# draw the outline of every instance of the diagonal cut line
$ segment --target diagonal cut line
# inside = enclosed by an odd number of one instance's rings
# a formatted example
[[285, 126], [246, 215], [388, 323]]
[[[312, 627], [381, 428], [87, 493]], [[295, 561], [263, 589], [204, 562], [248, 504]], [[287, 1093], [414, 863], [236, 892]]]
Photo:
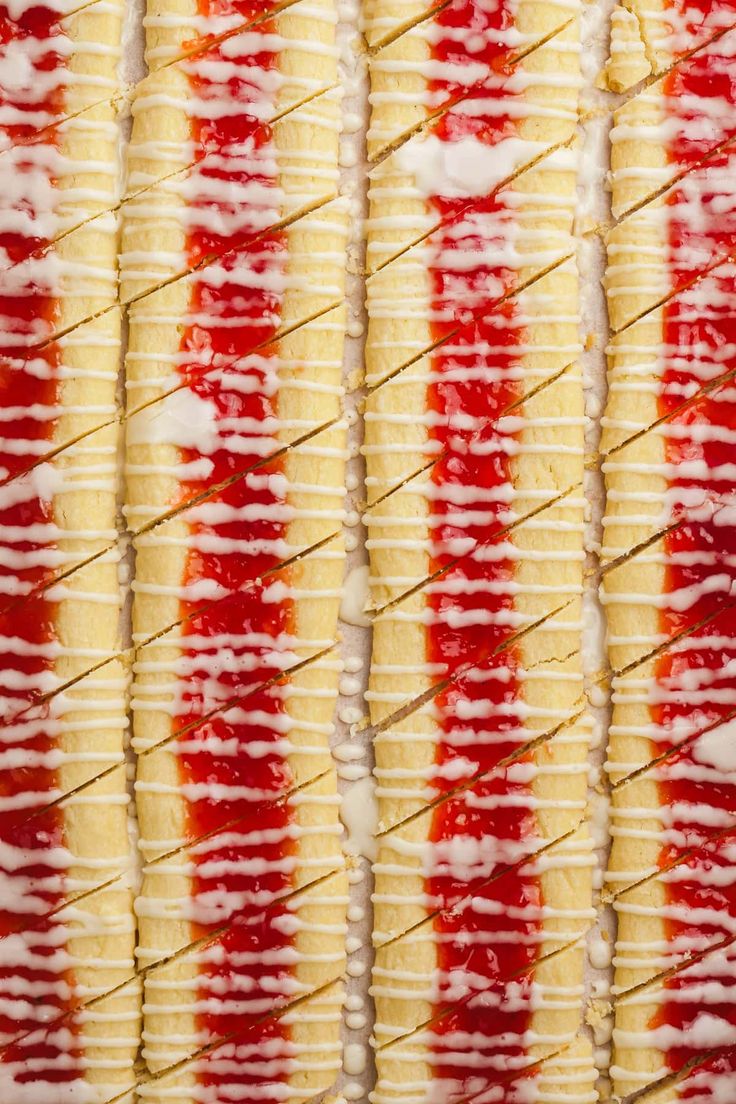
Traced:
[[703, 950], [691, 954], [678, 964], [660, 972], [655, 976], [624, 991], [613, 994], [613, 1004], [615, 1009], [619, 1005], [626, 1005], [630, 1000], [651, 990], [655, 991], [662, 987], [662, 983], [674, 978], [691, 967], [707, 959], [710, 955], [721, 952], [736, 943], [736, 934], [719, 940]]
[[[675, 869], [685, 863], [703, 847], [703, 844], [686, 848], [675, 859], [632, 882], [618, 888], [612, 885], [601, 890], [600, 898], [602, 905], [614, 905], [619, 898], [633, 890], [640, 888]], [[707, 843], [717, 842], [719, 839], [733, 837], [734, 831], [733, 825], [715, 832], [707, 838]]]
[[644, 428], [637, 430], [608, 450], [599, 452], [588, 460], [588, 464], [604, 461], [661, 426], [666, 425], [680, 415], [698, 405], [703, 399], [726, 384], [733, 381], [736, 376], [736, 368], [733, 368], [701, 386], [698, 391], [679, 404], [667, 413], [657, 418]]
[[274, 18], [280, 14], [284, 13], [294, 6], [299, 4], [302, 0], [281, 0], [261, 11], [237, 26], [217, 35], [209, 36], [194, 43], [190, 49], [185, 49], [154, 69], [149, 71], [149, 76], [153, 75], [207, 51], [227, 40]]
[[736, 707], [711, 722], [696, 732], [690, 734], [678, 743], [671, 746], [665, 751], [651, 759], [645, 764], [611, 784], [611, 792], [622, 790], [631, 783], [640, 779], [650, 771], [661, 765], [666, 764], [669, 759], [710, 732], [736, 717]]
[[421, 13], [395, 27], [367, 46], [368, 58], [397, 40], [409, 31], [434, 17], [450, 5], [453, 0], [443, 0], [428, 7]]
[[[200, 844], [223, 833], [227, 833], [240, 824], [248, 823], [247, 818], [238, 817], [224, 822], [220, 825], [179, 844], [175, 847], [145, 862], [143, 867], [144, 873], [155, 869], [158, 864], [163, 863]], [[333, 768], [327, 768], [310, 778], [301, 782], [277, 797], [274, 802], [275, 805], [287, 804], [290, 800], [306, 789], [314, 786], [331, 775]], [[297, 890], [289, 891], [286, 897], [303, 892], [305, 887], [301, 887]]]
[[[467, 552], [460, 556], [455, 557], [415, 584], [371, 613], [371, 617], [378, 617], [407, 600], [444, 576], [466, 560], [476, 554], [480, 549], [488, 547], [516, 531], [531, 519], [554, 506], [559, 505], [575, 490], [582, 485], [577, 483], [566, 488], [545, 502], [535, 507], [525, 514], [497, 530], [485, 541], [479, 541]], [[570, 603], [566, 603], [561, 609]]]
[[[497, 309], [509, 300], [514, 298], [522, 292], [533, 286], [543, 278], [558, 270], [575, 257], [574, 252], [563, 256], [547, 267], [534, 273], [529, 279], [521, 283], [482, 309], [472, 314], [472, 322], [477, 322]], [[366, 394], [370, 395], [386, 382], [396, 377], [400, 372], [413, 365], [439, 348], [455, 337], [468, 325], [473, 323], [465, 322], [456, 326], [439, 339], [431, 343], [399, 365], [388, 374], [376, 383], [367, 387]]]
[[[192, 1054], [154, 1073], [149, 1073], [132, 1086], [111, 1100], [106, 1101], [105, 1104], [112, 1104], [121, 1097], [128, 1097], [131, 1089], [156, 1082], [186, 1070], [187, 1067], [199, 1061], [229, 1042], [236, 1042], [242, 1035], [237, 1032], [232, 1032], [209, 1043]], [[321, 985], [310, 992], [296, 999], [283, 1009], [279, 1010], [274, 1014], [256, 1018], [248, 1024], [247, 1031], [272, 1019], [278, 1019], [287, 1012], [292, 1013], [296, 1009], [320, 996], [329, 992], [344, 975], [338, 974], [330, 981]], [[313, 1099], [322, 1099], [323, 1090], [321, 1090]]]
[[528, 634], [534, 631], [547, 621], [555, 617], [572, 604], [572, 600], [557, 608], [549, 611], [529, 625], [510, 636], [495, 648], [482, 656], [476, 661], [460, 665], [453, 673], [452, 677], [446, 677], [417, 696], [409, 699], [400, 707], [377, 724], [369, 727], [373, 737], [392, 725], [398, 723], [430, 702], [459, 679], [473, 670], [479, 662], [496, 657], [515, 645]]
[[[527, 392], [515, 398], [501, 410], [491, 417], [484, 419], [483, 429], [491, 429], [499, 419], [504, 418], [545, 391], [548, 387], [552, 386], [578, 366], [574, 360], [537, 383]], [[449, 454], [449, 449], [445, 446], [426, 463], [414, 471], [408, 474], [378, 497], [367, 502], [365, 508], [367, 512], [402, 490], [414, 479], [429, 471], [439, 463], [446, 459]], [[388, 382], [396, 377], [396, 373], [376, 386], [369, 394], [374, 394]], [[384, 447], [387, 453], [392, 450], [388, 444]], [[419, 445], [416, 452], [421, 453], [422, 449]], [[380, 528], [380, 521], [375, 523]], [[574, 488], [567, 488], [568, 492]], [[546, 508], [547, 503], [541, 508]]]

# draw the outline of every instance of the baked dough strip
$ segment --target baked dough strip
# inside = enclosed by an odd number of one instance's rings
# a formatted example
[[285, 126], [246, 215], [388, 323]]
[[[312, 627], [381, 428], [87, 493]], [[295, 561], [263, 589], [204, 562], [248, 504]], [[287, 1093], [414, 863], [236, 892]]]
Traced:
[[[270, 126], [290, 88], [303, 99], [329, 83], [336, 61], [333, 6], [326, 2], [281, 14], [183, 64], [156, 72], [151, 81], [168, 80], [171, 96], [145, 91], [134, 123], [135, 156], [145, 158], [145, 143], [163, 139], [169, 165], [192, 163], [190, 137], [207, 136], [207, 152], [178, 191], [163, 186], [127, 213], [125, 300], [131, 300], [128, 375], [140, 412], [128, 422], [126, 513], [137, 536], [133, 620], [135, 640], [181, 624], [138, 653], [134, 704], [134, 744], [140, 752], [136, 790], [143, 853], [160, 859], [147, 865], [138, 906], [141, 962], [177, 955], [164, 978], [145, 973], [144, 1057], [151, 1073], [170, 1071], [180, 1060], [197, 1061], [146, 1085], [140, 1095], [198, 1099], [206, 1084], [225, 1095], [242, 1092], [260, 1073], [264, 1092], [309, 1097], [332, 1082], [339, 1048], [337, 989], [319, 1024], [269, 1014], [339, 977], [344, 967], [346, 884], [342, 866], [336, 780], [328, 751], [340, 664], [330, 651], [336, 639], [344, 550], [336, 534], [342, 520], [346, 425], [340, 418], [347, 205], [335, 197], [339, 116], [336, 96], [316, 97]], [[287, 915], [286, 897], [313, 882], [321, 895], [302, 925]], [[306, 1025], [312, 1045], [331, 1058], [325, 1063], [298, 1060]], [[236, 1031], [232, 1061], [219, 1061], [217, 1046]], [[212, 937], [206, 955], [178, 953], [208, 935]], [[232, 110], [233, 80], [244, 90], [238, 113]], [[173, 88], [174, 70], [187, 71], [187, 84]], [[290, 215], [307, 204], [316, 209], [290, 222]]]
[[[707, 950], [722, 935], [712, 917], [722, 901], [728, 839], [713, 839], [733, 828], [736, 805], [729, 751], [734, 695], [731, 672], [734, 616], [729, 507], [734, 471], [727, 451], [736, 394], [732, 379], [711, 385], [731, 371], [733, 358], [734, 242], [733, 146], [712, 153], [713, 145], [730, 140], [727, 95], [735, 61], [732, 32], [685, 61], [633, 103], [619, 149], [623, 175], [614, 180], [614, 203], [621, 210], [651, 193], [674, 167], [692, 166], [682, 179], [625, 219], [609, 235], [608, 305], [615, 334], [610, 347], [611, 381], [603, 440], [607, 493], [603, 548], [603, 587], [614, 688], [608, 767], [612, 777], [612, 846], [607, 877], [619, 901], [613, 1075], [615, 1094], [625, 1096], [680, 1072], [711, 1047], [728, 1048], [736, 1041], [733, 1013], [718, 962], [729, 950]], [[687, 959], [704, 951], [706, 956], [690, 964]], [[703, 151], [709, 160], [692, 165]], [[718, 96], [707, 88], [721, 83]]]
[[[134, 945], [126, 784], [123, 757], [126, 728], [126, 678], [122, 663], [104, 663], [120, 649], [115, 460], [117, 437], [114, 427], [91, 437], [86, 434], [97, 418], [114, 416], [119, 342], [119, 313], [116, 309], [116, 227], [106, 219], [67, 240], [63, 228], [108, 209], [117, 199], [117, 147], [110, 104], [83, 113], [89, 101], [114, 94], [121, 19], [119, 4], [95, 4], [63, 21], [51, 9], [35, 6], [32, 22], [23, 24], [29, 8], [15, 4], [4, 59], [19, 76], [6, 82], [2, 121], [5, 149], [0, 159], [3, 247], [2, 349], [4, 481], [0, 494], [2, 559], [1, 666], [3, 844], [2, 999], [3, 1098], [12, 1101], [54, 1099], [60, 1079], [79, 1100], [94, 1101], [116, 1095], [132, 1082], [139, 1035], [139, 997], [135, 983], [108, 998], [104, 995], [131, 977]], [[107, 316], [62, 340], [53, 340], [78, 310], [89, 317], [106, 310]], [[85, 441], [24, 471], [22, 465], [78, 436]], [[100, 997], [99, 1016], [90, 1021], [80, 1004]], [[64, 578], [72, 565], [92, 555], [96, 561]], [[100, 770], [107, 773], [80, 793], [77, 788]], [[65, 1029], [55, 1032], [47, 1024], [62, 1016]], [[71, 115], [75, 122], [56, 127], [47, 124]], [[29, 128], [42, 130], [36, 141], [26, 142]]]
[[[374, 988], [377, 1003], [377, 1100], [410, 1100], [414, 1104], [440, 1098], [452, 1102], [501, 1093], [506, 1071], [529, 1068], [572, 1042], [580, 1027], [583, 949], [576, 943], [580, 930], [590, 919], [590, 854], [585, 827], [588, 731], [569, 723], [581, 711], [580, 610], [582, 588], [582, 501], [566, 495], [583, 477], [582, 385], [573, 364], [577, 353], [577, 277], [571, 225], [577, 161], [569, 143], [578, 117], [575, 25], [524, 58], [506, 76], [485, 81], [389, 156], [372, 175], [366, 360], [370, 417], [366, 448], [371, 494], [367, 520], [373, 602], [373, 657], [367, 698], [374, 726], [380, 848], [375, 865], [374, 938], [379, 946]], [[426, 53], [432, 40], [401, 36], [390, 50], [441, 107], [478, 70], [492, 49], [492, 35], [480, 43], [481, 65], [463, 52], [462, 19], [457, 16], [457, 65], [444, 65], [441, 45], [425, 67], [415, 55], [418, 40]], [[416, 106], [427, 108], [418, 84], [410, 95], [376, 97], [371, 137], [389, 143], [420, 121]], [[557, 955], [544, 950], [544, 910], [563, 901], [546, 897], [565, 887], [568, 922], [576, 929]], [[544, 873], [540, 853], [579, 832]], [[535, 385], [526, 400], [520, 383], [527, 363]]]

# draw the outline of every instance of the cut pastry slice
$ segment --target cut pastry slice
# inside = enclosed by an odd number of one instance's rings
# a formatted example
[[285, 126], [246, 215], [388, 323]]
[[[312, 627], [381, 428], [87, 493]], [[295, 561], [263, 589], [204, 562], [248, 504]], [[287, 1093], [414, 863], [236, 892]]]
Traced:
[[22, 476], [30, 478], [30, 469], [46, 462], [51, 472], [59, 455], [66, 450], [70, 466], [79, 468], [81, 457], [95, 453], [98, 464], [115, 455], [118, 439], [116, 390], [120, 349], [120, 320], [118, 312], [114, 310], [31, 352], [5, 356], [0, 359], [0, 379], [4, 400], [0, 415], [0, 482], [4, 485]]
[[[547, 850], [485, 882], [475, 877], [468, 883], [466, 896], [454, 896], [447, 907], [433, 913], [406, 932], [389, 940], [389, 932], [374, 932], [377, 945], [371, 992], [376, 1008], [375, 1034], [378, 1046], [419, 1026], [431, 1018], [434, 1010], [480, 994], [489, 986], [488, 964], [496, 959], [495, 980], [510, 981], [521, 977], [532, 965], [577, 942], [596, 917], [590, 905], [592, 869], [595, 862], [591, 842], [581, 830]], [[392, 915], [384, 902], [380, 910], [382, 915]], [[427, 910], [434, 903], [427, 897]]]
[[[580, 82], [579, 59], [579, 32], [575, 18], [576, 5], [571, 3], [569, 13], [543, 0], [521, 0], [503, 32], [489, 13], [474, 5], [474, 35], [459, 35], [460, 19], [472, 5], [454, 0], [428, 20], [418, 24], [370, 57], [371, 115], [368, 137], [368, 155], [372, 160], [453, 103], [458, 107], [435, 125], [439, 134], [450, 133], [461, 115], [475, 119], [469, 134], [480, 136], [491, 127], [498, 127], [500, 116], [505, 116], [505, 135], [495, 151], [499, 159], [511, 171], [524, 157], [530, 161], [547, 147], [570, 139], [577, 121], [577, 101]], [[411, 161], [398, 156], [396, 165], [411, 172]]]
[[[94, 106], [113, 100], [120, 91], [117, 69], [121, 53], [121, 33], [124, 5], [120, 0], [95, 0], [91, 3], [61, 2], [38, 4], [25, 0], [22, 4], [6, 5], [0, 18], [0, 79], [4, 92], [0, 115], [0, 153], [41, 136], [46, 140], [46, 131]], [[71, 125], [71, 130], [81, 130], [81, 125]]]
[[205, 1050], [189, 1061], [163, 1072], [161, 1076], [143, 1081], [137, 1089], [139, 1099], [156, 1104], [188, 1104], [196, 1096], [201, 1085], [226, 1097], [239, 1092], [244, 1083], [256, 1098], [270, 1094], [276, 1085], [298, 1104], [319, 1098], [333, 1083], [341, 1067], [341, 1051], [338, 1034], [343, 993], [342, 984], [334, 983], [263, 1023], [247, 1025], [218, 1046]]
[[[624, 994], [662, 974], [675, 970], [718, 945], [732, 941], [736, 935], [736, 880], [733, 875], [735, 833], [727, 831], [690, 850], [675, 864], [616, 894], [613, 904], [617, 914], [618, 934], [615, 961], [615, 991]], [[613, 891], [620, 889], [616, 872], [610, 871], [610, 884]], [[662, 940], [663, 919], [666, 923], [668, 939]]]
[[611, 132], [611, 157], [612, 213], [617, 219], [671, 183], [736, 135], [734, 119], [736, 100], [733, 71], [736, 60], [736, 31], [730, 30], [682, 61], [663, 77], [623, 104], [614, 114], [614, 126]]
[[[580, 740], [550, 739], [506, 766], [489, 771], [467, 788], [459, 789], [378, 838], [379, 848], [375, 872], [375, 926], [383, 938], [396, 938], [425, 920], [428, 914], [453, 907], [473, 890], [579, 828], [585, 814], [587, 794], [586, 759], [589, 746]], [[580, 895], [573, 903], [573, 908], [589, 907], [584, 879]]]
[[651, 202], [629, 215], [611, 230], [607, 236], [608, 264], [605, 281], [611, 325], [615, 332], [623, 330], [696, 280], [709, 270], [732, 256], [736, 242], [734, 218], [729, 206], [724, 207], [724, 198], [731, 193], [736, 155], [736, 147], [732, 143], [695, 167], [681, 180]]
[[[574, 206], [576, 159], [573, 150], [561, 149], [496, 192], [481, 181], [479, 188], [483, 198], [475, 198], [467, 191], [475, 185], [447, 186], [443, 175], [440, 187], [449, 187], [450, 198], [437, 200], [447, 215], [436, 230], [439, 214], [432, 211], [432, 202], [421, 202], [428, 215], [430, 235], [375, 272], [368, 280], [367, 297], [369, 320], [366, 350], [366, 369], [372, 380], [382, 380], [474, 321], [490, 315], [500, 303], [573, 255], [572, 216]], [[431, 191], [434, 174], [429, 166], [423, 187]], [[447, 142], [453, 158], [461, 143]]]
[[573, 948], [547, 960], [506, 985], [499, 983], [413, 1032], [383, 1047], [377, 1054], [378, 1080], [372, 1099], [379, 1104], [404, 1100], [409, 1090], [417, 1104], [430, 1104], [440, 1090], [445, 1101], [461, 1104], [497, 1098], [534, 1098], [535, 1092], [546, 1092], [581, 1104], [597, 1100], [593, 1085], [595, 1075], [587, 1039], [576, 1044], [582, 995], [582, 951]]
[[634, 16], [638, 25], [639, 39], [643, 47], [652, 72], [657, 75], [663, 73], [681, 58], [705, 44], [719, 34], [731, 28], [734, 23], [734, 8], [732, 0], [709, 0], [705, 5], [695, 0], [655, 0], [654, 4], [646, 0], [627, 0], [625, 6]]
[[[629, 1094], [669, 1075], [681, 1075], [690, 1065], [695, 1066], [686, 1076], [691, 1077], [704, 1058], [718, 1062], [722, 1070], [721, 1090], [733, 1085], [734, 1073], [732, 1056], [736, 1043], [736, 1026], [734, 1022], [733, 975], [736, 946], [728, 943], [697, 959], [672, 975], [620, 997], [616, 1003], [616, 1024], [613, 1035], [614, 1061], [611, 1070], [615, 1090], [622, 1095]], [[698, 1099], [708, 1099], [710, 1095], [705, 1088]], [[684, 1099], [690, 1098], [686, 1089]]]

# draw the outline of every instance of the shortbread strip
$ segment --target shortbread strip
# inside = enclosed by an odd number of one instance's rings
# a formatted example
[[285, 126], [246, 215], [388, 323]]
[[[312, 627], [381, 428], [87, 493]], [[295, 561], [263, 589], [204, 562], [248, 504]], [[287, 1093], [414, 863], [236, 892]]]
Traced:
[[[608, 304], [615, 334], [611, 347], [611, 381], [603, 443], [608, 498], [602, 549], [610, 663], [616, 673], [608, 768], [616, 785], [612, 797], [612, 847], [607, 878], [616, 893], [640, 883], [619, 927], [617, 983], [622, 989], [657, 973], [659, 961], [676, 966], [690, 951], [708, 947], [711, 915], [707, 907], [711, 860], [705, 850], [698, 866], [694, 856], [721, 832], [733, 829], [736, 807], [729, 747], [736, 692], [733, 682], [733, 542], [730, 512], [734, 470], [731, 459], [736, 389], [719, 378], [733, 369], [733, 309], [736, 269], [727, 259], [734, 247], [733, 147], [727, 146], [692, 169], [661, 196], [623, 220], [609, 236]], [[615, 1093], [626, 1095], [682, 1070], [683, 1064], [712, 1048], [731, 1046], [734, 1018], [728, 1008], [714, 1008], [710, 994], [719, 992], [719, 976], [707, 972], [711, 954], [703, 960], [701, 984], [684, 1003], [677, 987], [663, 988], [660, 1007], [627, 996], [617, 1003], [613, 1064]], [[659, 109], [670, 114], [649, 141], [631, 144], [627, 170], [647, 187], [658, 182], [651, 153], [659, 145], [661, 163], [677, 162], [683, 149], [697, 153], [698, 136], [721, 136], [724, 115], [719, 97], [684, 99], [660, 96]], [[708, 52], [726, 81], [733, 66], [728, 35]], [[684, 1013], [693, 1020], [685, 1036], [678, 1035]], [[683, 73], [698, 72], [695, 59], [683, 62]], [[692, 923], [683, 932], [681, 920], [688, 913]]]
[[[369, 700], [375, 740], [380, 830], [373, 931], [380, 946], [391, 940], [396, 982], [381, 991], [381, 960], [375, 978], [380, 995], [376, 1036], [379, 1088], [418, 1102], [493, 1097], [508, 1070], [529, 1066], [574, 1039], [580, 1011], [582, 951], [565, 949], [567, 990], [543, 1031], [555, 1044], [537, 1051], [534, 1007], [544, 1021], [545, 993], [563, 967], [561, 957], [541, 962], [543, 913], [532, 904], [555, 906], [532, 863], [528, 879], [502, 876], [580, 827], [586, 810], [586, 728], [572, 723], [582, 709], [579, 653], [581, 569], [582, 389], [574, 363], [578, 350], [576, 277], [571, 236], [576, 156], [566, 148], [515, 177], [516, 168], [570, 137], [578, 83], [564, 74], [571, 112], [551, 110], [550, 142], [534, 118], [540, 90], [528, 102], [513, 81], [488, 81], [404, 146], [373, 176], [369, 251], [367, 371], [372, 387], [367, 457], [372, 503], [366, 516], [375, 620]], [[580, 879], [570, 878], [570, 910], [590, 914], [590, 873], [586, 863]], [[517, 293], [556, 266], [538, 300], [527, 299], [528, 314], [518, 312]], [[455, 908], [476, 890], [484, 908]], [[510, 893], [504, 931], [499, 918], [504, 884]], [[407, 1000], [397, 999], [401, 977], [420, 982], [408, 987]], [[525, 364], [540, 385], [525, 394]], [[533, 731], [548, 738], [524, 755]], [[409, 156], [402, 181], [395, 176], [402, 155]], [[578, 844], [588, 858], [584, 827]]]
[[[633, 14], [638, 30], [636, 37], [642, 45], [650, 71], [656, 75], [662, 74], [681, 58], [704, 45], [719, 34], [733, 27], [736, 19], [736, 10], [731, 0], [633, 0], [626, 0], [624, 7]], [[636, 68], [620, 72], [619, 90], [623, 91], [647, 74], [641, 71], [639, 50], [632, 30], [632, 35], [627, 45], [637, 62]]]
[[736, 62], [736, 30], [731, 30], [680, 62], [666, 75], [623, 104], [614, 114], [614, 126], [611, 132], [611, 159], [612, 213], [617, 219], [671, 183], [736, 135], [736, 90], [733, 73]]
[[[270, 1095], [314, 1094], [325, 1078], [316, 1065], [304, 1080], [293, 1065], [269, 1059], [300, 1045], [298, 1029], [282, 1016], [267, 1015], [341, 975], [345, 900], [336, 783], [328, 751], [340, 666], [334, 653], [344, 554], [341, 538], [346, 426], [340, 417], [347, 206], [335, 197], [339, 100], [326, 94], [268, 125], [281, 109], [280, 94], [291, 85], [304, 99], [320, 88], [320, 64], [335, 65], [333, 8], [323, 4], [270, 21], [262, 22], [197, 56], [192, 93], [195, 111], [160, 112], [143, 102], [147, 140], [161, 136], [192, 161], [189, 137], [208, 148], [179, 191], [157, 188], [154, 195], [174, 212], [162, 229], [135, 204], [129, 209], [125, 298], [131, 298], [128, 379], [134, 406], [127, 441], [127, 513], [137, 549], [133, 623], [137, 653], [133, 735], [139, 755], [136, 792], [146, 869], [139, 907], [142, 963], [176, 954], [207, 936], [212, 950], [203, 961], [186, 953], [174, 961], [170, 988], [145, 979], [144, 1057], [151, 1072], [160, 1072], [237, 1031], [245, 1040], [226, 1069], [224, 1095], [243, 1094], [260, 1062]], [[278, 902], [325, 878], [320, 914], [327, 925], [321, 951], [310, 932], [278, 914]], [[199, 1099], [217, 1065], [212, 1056], [180, 1085], [187, 1100]], [[318, 1045], [331, 1054], [340, 1049], [337, 1012], [321, 1025]], [[232, 109], [232, 81], [242, 81], [242, 106]], [[189, 268], [188, 276], [156, 286]]]
[[[367, 150], [371, 160], [406, 136], [418, 126], [459, 100], [465, 112], [478, 111], [478, 132], [482, 132], [483, 111], [492, 89], [497, 118], [506, 114], [510, 135], [517, 131], [518, 150], [513, 143], [500, 147], [496, 154], [510, 154], [512, 168], [524, 151], [523, 142], [529, 143], [527, 160], [532, 160], [539, 142], [542, 149], [570, 138], [577, 122], [577, 92], [580, 85], [579, 56], [580, 47], [576, 4], [571, 2], [569, 13], [543, 0], [519, 0], [506, 44], [503, 33], [480, 5], [454, 1], [429, 20], [417, 25], [371, 58], [371, 116]], [[475, 31], [472, 37], [458, 33], [459, 16], [472, 10]], [[477, 25], [485, 16], [489, 24], [483, 32]], [[540, 46], [540, 40], [565, 27]]]
[[[114, 94], [121, 10], [116, 4], [97, 4], [67, 19], [36, 4], [31, 18], [21, 3], [4, 29], [4, 59], [19, 76], [4, 87], [2, 176], [2, 295], [0, 336], [3, 407], [3, 482], [0, 490], [2, 575], [0, 587], [3, 905], [1, 928], [3, 1015], [3, 1096], [9, 1101], [52, 1099], [63, 1081], [65, 1093], [82, 1100], [104, 1101], [131, 1087], [140, 1031], [137, 986], [100, 1001], [98, 1018], [91, 1021], [87, 1005], [130, 979], [134, 943], [125, 768], [126, 678], [120, 660], [117, 530], [116, 431], [94, 429], [114, 417], [120, 319], [116, 307], [116, 225], [112, 216], [86, 222], [113, 207], [117, 198], [117, 145], [111, 105], [83, 109]], [[105, 315], [86, 327], [74, 328], [79, 318]], [[64, 231], [84, 223], [84, 230], [65, 239]]]

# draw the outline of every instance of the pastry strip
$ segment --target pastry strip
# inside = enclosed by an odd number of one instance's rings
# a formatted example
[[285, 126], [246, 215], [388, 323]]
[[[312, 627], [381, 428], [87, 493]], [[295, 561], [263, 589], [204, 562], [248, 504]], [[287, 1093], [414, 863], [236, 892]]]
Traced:
[[[570, 139], [576, 114], [575, 51], [560, 34], [562, 76], [546, 132], [540, 98], [547, 81], [534, 82], [556, 50], [554, 41], [530, 55], [528, 78], [522, 62], [507, 78], [487, 80], [388, 158], [372, 175], [366, 364], [371, 387], [366, 455], [372, 502], [366, 515], [375, 621], [368, 699], [374, 724], [380, 831], [374, 902], [374, 936], [378, 944], [377, 1100], [461, 1101], [502, 1094], [504, 1078], [573, 1042], [579, 1022], [583, 951], [574, 945], [541, 962], [543, 909], [559, 885], [529, 859], [580, 828], [568, 860], [577, 873], [574, 851], [584, 854], [580, 879], [570, 874], [570, 910], [585, 917], [591, 905], [585, 818], [587, 786], [585, 725], [569, 725], [581, 708], [579, 644], [583, 503], [571, 492], [582, 480], [582, 391], [574, 363], [577, 350], [577, 288], [571, 236], [576, 164], [572, 148], [543, 157], [550, 145]], [[389, 96], [374, 101], [373, 136], [380, 143], [402, 133], [401, 100], [392, 115]], [[412, 52], [418, 39], [409, 32], [390, 48], [408, 73], [423, 72]], [[448, 66], [439, 63], [431, 92], [441, 104], [453, 98], [457, 86]], [[457, 16], [458, 51], [475, 12], [468, 4]], [[552, 268], [539, 297], [520, 297]], [[540, 385], [523, 398], [525, 366]], [[534, 733], [551, 737], [523, 755]], [[511, 39], [517, 9], [505, 13]], [[458, 908], [471, 892], [479, 907]], [[503, 877], [509, 866], [528, 877]], [[517, 171], [537, 156], [540, 166]], [[508, 924], [499, 921], [502, 900]]]
[[[127, 373], [136, 412], [127, 425], [127, 511], [136, 549], [133, 624], [137, 653], [133, 716], [138, 761], [136, 796], [146, 865], [139, 904], [141, 964], [178, 955], [166, 972], [145, 973], [144, 1057], [150, 1072], [165, 1074], [140, 1089], [141, 1099], [199, 1099], [202, 1093], [287, 1095], [306, 1099], [332, 1080], [339, 1047], [339, 988], [332, 988], [319, 1019], [292, 1019], [282, 1008], [339, 978], [344, 966], [345, 888], [336, 785], [328, 749], [340, 666], [332, 650], [336, 637], [344, 554], [341, 537], [346, 428], [341, 413], [347, 206], [336, 194], [339, 98], [318, 96], [272, 123], [281, 110], [329, 85], [335, 64], [333, 6], [295, 7], [150, 78], [136, 117], [135, 173], [145, 172], [146, 144], [162, 138], [172, 168], [192, 163], [192, 143], [206, 153], [190, 171], [126, 206], [124, 299], [132, 299]], [[287, 902], [302, 888], [312, 896], [300, 925]], [[199, 940], [208, 940], [206, 956], [181, 952]], [[196, 1059], [175, 1074], [164, 1073], [182, 1059]], [[216, 1046], [236, 1032], [226, 1055]], [[233, 104], [233, 81], [244, 94]], [[168, 85], [174, 98], [151, 90]], [[318, 1058], [304, 1057], [307, 1040]]]
[[[116, 226], [112, 216], [86, 221], [115, 206], [118, 168], [113, 108], [108, 102], [85, 112], [87, 105], [115, 96], [121, 10], [118, 4], [96, 4], [67, 18], [50, 7], [16, 5], [4, 28], [5, 60], [20, 77], [4, 86], [0, 164], [2, 258], [1, 353], [3, 437], [0, 537], [3, 564], [0, 602], [2, 757], [2, 1022], [4, 1099], [28, 1100], [28, 1069], [35, 1100], [56, 1095], [60, 1081], [74, 1098], [103, 1101], [131, 1086], [140, 1030], [138, 985], [104, 996], [131, 978], [134, 937], [129, 871], [128, 798], [123, 760], [126, 729], [126, 679], [120, 653], [115, 428], [88, 432], [114, 416], [120, 321], [116, 308]], [[76, 321], [99, 313], [105, 316], [77, 329]], [[83, 228], [66, 238], [63, 231], [77, 224]], [[98, 1003], [96, 1017], [88, 1011], [90, 1000]]]
[[[733, 560], [730, 509], [734, 471], [730, 454], [735, 392], [731, 382], [716, 383], [733, 368], [734, 265], [726, 260], [733, 248], [733, 149], [728, 145], [698, 165], [701, 143], [730, 137], [722, 97], [708, 94], [707, 79], [719, 84], [726, 100], [733, 61], [729, 33], [650, 88], [641, 102], [660, 119], [646, 139], [622, 143], [627, 178], [648, 195], [661, 180], [661, 167], [694, 165], [679, 182], [619, 224], [609, 236], [608, 306], [616, 334], [611, 345], [611, 382], [603, 440], [607, 493], [602, 556], [610, 661], [616, 671], [608, 767], [616, 784], [612, 797], [612, 846], [607, 877], [615, 892], [630, 888], [621, 906], [616, 959], [616, 985], [626, 993], [616, 1004], [613, 1071], [614, 1092], [624, 1096], [674, 1074], [711, 1048], [723, 1049], [727, 1077], [734, 1016], [714, 952], [659, 984], [660, 997], [630, 988], [708, 947], [714, 938], [712, 905], [720, 905], [717, 870], [722, 863], [714, 837], [733, 828], [734, 799], [728, 749], [735, 696], [731, 668], [733, 649]], [[625, 188], [618, 193], [624, 206], [632, 198]]]

